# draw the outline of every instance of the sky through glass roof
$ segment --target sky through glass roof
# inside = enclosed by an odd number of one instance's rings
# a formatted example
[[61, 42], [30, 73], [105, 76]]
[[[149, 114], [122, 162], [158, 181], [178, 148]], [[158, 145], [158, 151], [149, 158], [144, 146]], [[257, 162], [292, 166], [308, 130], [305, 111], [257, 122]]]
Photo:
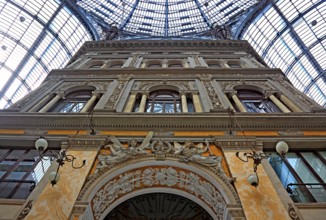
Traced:
[[278, 1], [272, 1], [266, 6], [264, 10], [253, 16], [253, 20], [249, 22], [249, 25], [245, 28], [241, 38], [246, 39], [256, 50], [270, 67], [280, 68], [290, 80], [296, 88], [303, 92], [316, 101], [317, 103], [326, 108], [326, 13], [326, 0], [280, 0]]
[[40, 85], [51, 69], [63, 68], [73, 55], [85, 41], [92, 40], [92, 37], [85, 27], [71, 11], [59, 1], [49, 0], [35, 0], [31, 1], [25, 0], [0, 0], [0, 78], [0, 108], [6, 108]]
[[160, 37], [167, 37], [186, 36], [195, 34], [210, 30], [211, 25], [214, 23], [221, 25], [232, 22], [240, 15], [244, 13], [258, 2], [258, 0], [169, 0], [84, 0], [80, 0], [76, 3], [89, 14], [98, 22], [118, 25], [120, 30], [136, 34]]

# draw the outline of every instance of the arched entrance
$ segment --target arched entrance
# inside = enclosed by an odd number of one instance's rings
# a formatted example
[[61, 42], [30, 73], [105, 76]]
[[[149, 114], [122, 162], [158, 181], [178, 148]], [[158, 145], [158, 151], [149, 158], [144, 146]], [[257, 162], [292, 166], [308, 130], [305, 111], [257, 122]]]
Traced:
[[[232, 207], [232, 212], [242, 212], [240, 201], [233, 187], [224, 176], [213, 170], [203, 167], [191, 162], [187, 163], [181, 163], [177, 157], [171, 157], [167, 156], [164, 161], [156, 159], [156, 155], [138, 156], [137, 157], [98, 172], [85, 186], [79, 197], [79, 202], [88, 204], [83, 219], [92, 219], [101, 220], [105, 219], [122, 209], [117, 207], [124, 207], [125, 201], [129, 204], [135, 204], [134, 198], [151, 195], [160, 194], [174, 195], [175, 198], [184, 198], [192, 202], [194, 207], [202, 207], [198, 213], [208, 213], [209, 219], [229, 219], [230, 211], [230, 207]], [[156, 197], [158, 204], [162, 197]], [[182, 216], [178, 211], [175, 214]], [[165, 218], [156, 218], [160, 220]]]
[[159, 219], [166, 219], [177, 220], [181, 219], [202, 220], [212, 220], [212, 218], [207, 211], [193, 201], [189, 199], [182, 196], [168, 193], [151, 193], [140, 195], [127, 200], [119, 205], [110, 212], [103, 220], [136, 220]]

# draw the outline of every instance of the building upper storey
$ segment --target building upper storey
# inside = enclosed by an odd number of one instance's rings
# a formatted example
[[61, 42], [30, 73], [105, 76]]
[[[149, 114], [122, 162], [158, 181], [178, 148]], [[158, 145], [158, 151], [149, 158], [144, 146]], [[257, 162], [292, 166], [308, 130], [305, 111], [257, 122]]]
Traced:
[[323, 111], [323, 108], [294, 88], [279, 69], [269, 69], [252, 48], [246, 41], [214, 41], [210, 40], [202, 41], [172, 40], [168, 41], [152, 40], [142, 41], [112, 41], [90, 42], [85, 43], [64, 69], [52, 71], [41, 87], [8, 109], [12, 111], [58, 114], [101, 112], [131, 113], [149, 113], [176, 114], [225, 112], [230, 110], [242, 113], [293, 113]]

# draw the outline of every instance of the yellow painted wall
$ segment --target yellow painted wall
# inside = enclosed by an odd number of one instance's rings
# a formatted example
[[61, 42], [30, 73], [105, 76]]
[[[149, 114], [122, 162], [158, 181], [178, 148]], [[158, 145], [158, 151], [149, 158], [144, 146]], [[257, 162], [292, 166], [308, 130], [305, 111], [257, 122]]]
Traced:
[[33, 205], [31, 210], [25, 219], [28, 220], [64, 220], [68, 219], [72, 211], [75, 202], [83, 185], [96, 157], [97, 151], [74, 151], [72, 150], [67, 153], [73, 155], [77, 158], [75, 166], [81, 165], [83, 159], [86, 159], [86, 165], [79, 169], [73, 169], [70, 163], [66, 163], [63, 167], [61, 167], [59, 172], [61, 177], [58, 183], [53, 187], [49, 182], [42, 192], [36, 201], [33, 202]]
[[238, 193], [247, 219], [250, 220], [287, 220], [291, 219], [288, 215], [288, 213], [277, 194], [269, 178], [261, 165], [260, 164], [257, 171], [259, 178], [259, 186], [256, 188], [250, 185], [247, 180], [248, 176], [253, 173], [253, 165], [252, 160], [247, 163], [240, 160], [236, 157], [236, 151], [226, 151], [225, 154], [226, 159], [233, 177], [236, 177], [235, 186]]

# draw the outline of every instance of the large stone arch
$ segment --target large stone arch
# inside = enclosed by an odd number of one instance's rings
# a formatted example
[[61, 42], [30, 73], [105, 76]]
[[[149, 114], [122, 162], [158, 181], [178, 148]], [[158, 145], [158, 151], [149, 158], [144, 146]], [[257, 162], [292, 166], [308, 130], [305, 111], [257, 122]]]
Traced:
[[237, 207], [237, 213], [242, 212], [239, 198], [229, 179], [222, 175], [216, 170], [191, 162], [180, 162], [178, 156], [171, 155], [164, 158], [163, 160], [154, 155], [140, 155], [135, 158], [111, 166], [101, 170], [92, 176], [79, 195], [78, 202], [87, 203], [88, 205], [85, 216], [91, 216], [97, 220], [101, 220], [113, 209], [123, 202], [135, 196], [148, 193], [157, 192], [169, 193], [179, 195], [191, 200], [199, 205], [203, 208], [215, 219], [232, 219], [232, 215], [228, 209], [230, 207]]

